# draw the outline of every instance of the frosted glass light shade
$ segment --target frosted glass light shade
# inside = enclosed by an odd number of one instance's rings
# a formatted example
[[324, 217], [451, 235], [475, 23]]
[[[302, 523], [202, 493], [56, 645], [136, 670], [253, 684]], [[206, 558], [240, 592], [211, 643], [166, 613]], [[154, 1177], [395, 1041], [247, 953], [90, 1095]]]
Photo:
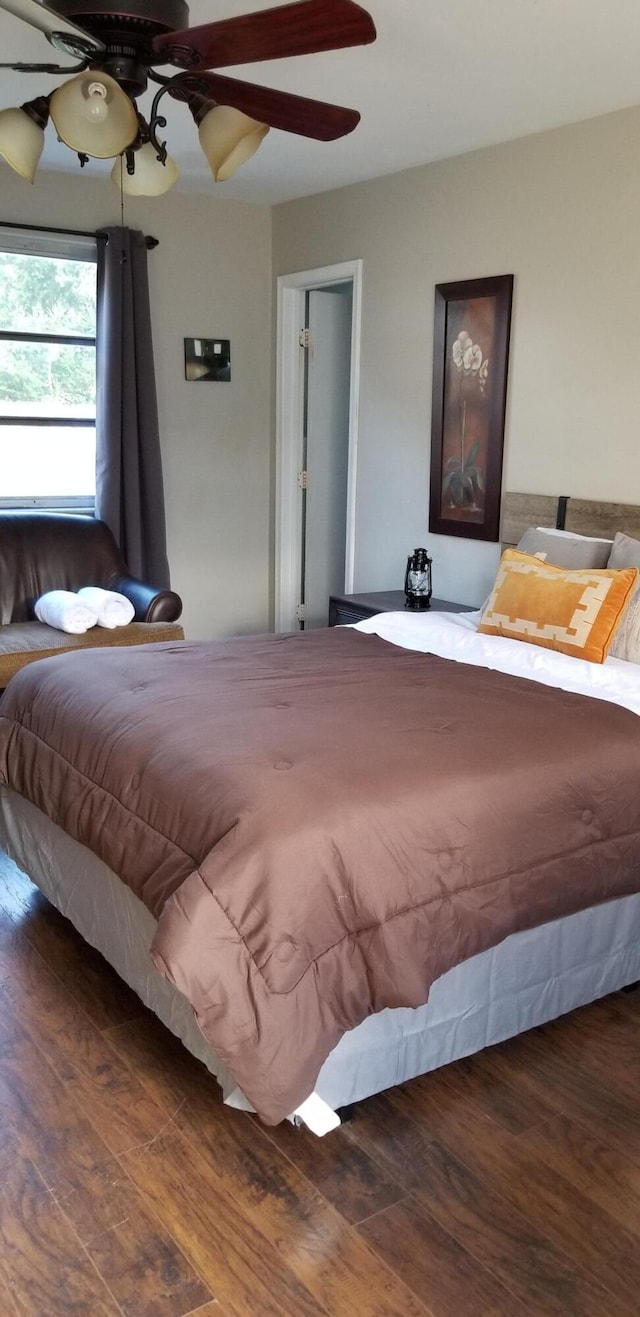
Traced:
[[159, 196], [171, 189], [179, 177], [178, 164], [168, 155], [164, 165], [158, 161], [156, 149], [150, 143], [146, 143], [135, 152], [135, 173], [131, 176], [127, 171], [125, 163], [117, 159], [111, 172], [111, 178], [114, 183], [125, 195], [140, 196]]
[[101, 159], [111, 158], [122, 153], [136, 138], [138, 131], [138, 120], [134, 104], [115, 80], [107, 73], [88, 70], [65, 82], [53, 92], [50, 102], [50, 115], [60, 139], [73, 150]]
[[199, 138], [202, 149], [209, 163], [216, 181], [225, 181], [255, 153], [269, 130], [269, 126], [253, 119], [234, 107], [216, 104], [203, 118], [199, 126]]
[[21, 108], [8, 108], [0, 111], [0, 154], [15, 171], [32, 184], [44, 145], [44, 130]]

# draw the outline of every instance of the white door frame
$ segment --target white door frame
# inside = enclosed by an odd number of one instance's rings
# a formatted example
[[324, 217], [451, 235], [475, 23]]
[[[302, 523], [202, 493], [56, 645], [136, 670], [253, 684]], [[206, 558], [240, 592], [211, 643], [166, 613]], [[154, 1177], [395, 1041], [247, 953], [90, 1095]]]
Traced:
[[305, 323], [305, 298], [307, 291], [352, 282], [353, 298], [351, 353], [345, 564], [345, 594], [353, 591], [355, 551], [356, 473], [358, 439], [362, 288], [362, 262], [360, 259], [281, 276], [277, 279], [276, 442], [275, 541], [275, 631], [292, 631], [297, 625], [296, 609], [299, 601], [302, 542], [301, 505], [298, 487], [302, 438], [304, 398], [304, 351], [300, 346], [300, 333]]

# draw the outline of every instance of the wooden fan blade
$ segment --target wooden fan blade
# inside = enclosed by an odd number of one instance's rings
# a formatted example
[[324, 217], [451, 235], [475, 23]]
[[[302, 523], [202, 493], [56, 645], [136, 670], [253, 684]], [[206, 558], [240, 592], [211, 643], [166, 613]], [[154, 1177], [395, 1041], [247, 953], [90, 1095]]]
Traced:
[[[360, 119], [360, 114], [354, 110], [240, 81], [213, 73], [204, 73], [197, 76], [198, 90], [217, 103], [233, 106], [258, 121], [279, 129], [321, 141], [335, 140], [353, 131]], [[185, 99], [177, 83], [175, 93], [176, 99]]]
[[293, 3], [156, 37], [153, 42], [155, 62], [165, 61], [195, 71], [338, 49], [372, 42], [376, 37], [376, 30], [370, 15], [352, 0], [297, 0]]
[[[52, 43], [74, 54], [90, 53], [104, 50], [103, 43], [76, 25], [39, 2], [39, 0], [0, 0], [0, 9], [4, 10], [43, 32], [48, 38], [61, 36], [62, 41]], [[63, 39], [68, 37], [68, 42]]]

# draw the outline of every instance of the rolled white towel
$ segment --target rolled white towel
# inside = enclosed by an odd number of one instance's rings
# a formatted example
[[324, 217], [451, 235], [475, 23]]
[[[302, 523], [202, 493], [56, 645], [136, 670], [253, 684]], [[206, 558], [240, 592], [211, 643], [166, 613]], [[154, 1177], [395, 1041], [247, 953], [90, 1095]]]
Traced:
[[46, 593], [37, 600], [34, 606], [34, 611], [38, 620], [56, 629], [72, 634], [82, 634], [97, 624], [98, 620], [97, 612], [85, 601], [79, 599], [77, 594], [63, 590], [55, 590]]
[[102, 627], [110, 629], [129, 624], [135, 616], [135, 608], [128, 598], [121, 593], [110, 591], [97, 587], [84, 587], [78, 593], [78, 598], [96, 613], [98, 624]]

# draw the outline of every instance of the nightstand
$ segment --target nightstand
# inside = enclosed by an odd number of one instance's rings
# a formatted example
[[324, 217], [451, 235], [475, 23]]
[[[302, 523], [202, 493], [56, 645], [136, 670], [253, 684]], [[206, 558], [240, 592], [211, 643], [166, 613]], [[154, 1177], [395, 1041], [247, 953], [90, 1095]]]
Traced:
[[[403, 590], [397, 590], [338, 596], [334, 595], [330, 597], [328, 626], [333, 626], [353, 623], [386, 611], [405, 611], [405, 595]], [[429, 612], [443, 611], [460, 613], [474, 611], [471, 607], [432, 597], [429, 610], [423, 610]], [[418, 616], [418, 610], [414, 611]]]

